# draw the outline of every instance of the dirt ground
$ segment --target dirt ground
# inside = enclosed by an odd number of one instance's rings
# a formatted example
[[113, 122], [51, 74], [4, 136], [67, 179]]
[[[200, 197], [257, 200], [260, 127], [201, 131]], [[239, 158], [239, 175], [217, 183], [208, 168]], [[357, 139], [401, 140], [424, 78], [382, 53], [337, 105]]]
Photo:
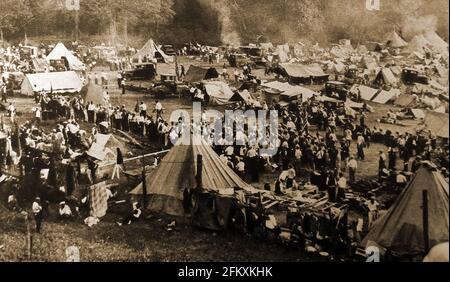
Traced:
[[[176, 226], [172, 231], [166, 226], [172, 222], [171, 218], [152, 215], [141, 222], [131, 226], [119, 227], [115, 222], [120, 219], [119, 215], [111, 213], [96, 226], [91, 229], [81, 223], [82, 221], [66, 223], [51, 218], [44, 222], [43, 234], [33, 234], [33, 261], [64, 261], [66, 257], [65, 251], [68, 246], [79, 246], [82, 261], [201, 261], [205, 262], [236, 261], [312, 261], [323, 260], [319, 257], [307, 255], [301, 250], [244, 236], [240, 234], [216, 233], [199, 230], [177, 220]], [[2, 185], [0, 187], [0, 252], [0, 261], [18, 261], [25, 260], [25, 235], [26, 227], [24, 217], [6, 210], [2, 206], [6, 199]], [[374, 179], [378, 174], [378, 150], [386, 150], [385, 145], [373, 144], [366, 152], [366, 160], [359, 162], [357, 179]], [[132, 110], [137, 101], [144, 101], [152, 110], [156, 100], [148, 94], [128, 92], [125, 96], [116, 89], [110, 89], [111, 103], [118, 105], [123, 105]], [[34, 99], [26, 97], [16, 97], [8, 99], [16, 106], [19, 113], [17, 119], [20, 124], [33, 118], [32, 108], [35, 107]], [[182, 98], [170, 98], [162, 101], [166, 118], [176, 109], [192, 110], [191, 102]], [[371, 105], [375, 107], [375, 112], [369, 115], [367, 121], [372, 126], [380, 126], [376, 121], [394, 106], [384, 105]], [[272, 184], [280, 172], [264, 174], [260, 183], [251, 184], [262, 189], [266, 182]], [[414, 131], [418, 123], [412, 123], [406, 127], [383, 125], [394, 131]], [[48, 131], [57, 123], [53, 121], [43, 125]], [[352, 143], [351, 152], [356, 155], [356, 145]], [[10, 125], [9, 118], [3, 117], [4, 124]], [[115, 73], [109, 73], [112, 81], [115, 77]], [[89, 129], [88, 124], [82, 124], [83, 129]], [[182, 62], [187, 64], [192, 61], [186, 60]], [[233, 69], [228, 68], [231, 75]], [[128, 191], [134, 187], [126, 187]], [[1, 112], [2, 117], [7, 113]], [[157, 150], [153, 148], [149, 152]]]

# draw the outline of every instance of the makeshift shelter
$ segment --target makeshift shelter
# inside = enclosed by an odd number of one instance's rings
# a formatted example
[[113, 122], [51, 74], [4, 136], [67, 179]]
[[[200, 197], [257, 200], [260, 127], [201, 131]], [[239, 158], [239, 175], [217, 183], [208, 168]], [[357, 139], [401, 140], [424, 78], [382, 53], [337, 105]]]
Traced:
[[69, 70], [78, 71], [84, 71], [85, 69], [85, 65], [74, 55], [67, 49], [63, 43], [58, 43], [55, 47], [46, 58], [46, 59], [49, 64], [51, 60], [61, 60], [61, 59], [65, 60], [68, 66]]
[[397, 84], [399, 80], [398, 80], [389, 68], [384, 68], [380, 70], [380, 71], [377, 75], [374, 81], [375, 84], [382, 85], [382, 84], [389, 85], [393, 86]]
[[244, 89], [246, 90], [240, 91], [236, 91], [229, 101], [232, 102], [243, 102], [248, 105], [259, 106], [260, 106], [260, 103], [253, 98], [248, 90]]
[[388, 251], [395, 257], [399, 258], [424, 257], [429, 250], [425, 250], [423, 219], [423, 191], [427, 191], [428, 195], [428, 218], [429, 242], [430, 248], [440, 243], [448, 241], [449, 235], [449, 185], [444, 178], [431, 163], [424, 163], [413, 177], [406, 188], [402, 192], [389, 210], [386, 215], [379, 219], [374, 225], [362, 242], [362, 247], [374, 246], [378, 246]]
[[355, 85], [351, 88], [350, 92], [356, 94], [360, 93], [361, 99], [362, 99], [366, 101], [371, 101], [379, 91], [380, 90], [376, 89], [367, 86], [361, 85]]
[[407, 42], [400, 37], [397, 33], [398, 32], [392, 31], [394, 32], [389, 33], [387, 37], [386, 38], [386, 46], [393, 48], [402, 48], [407, 46], [408, 44]]
[[230, 103], [230, 99], [233, 97], [234, 93], [231, 89], [227, 83], [220, 81], [207, 81], [209, 82], [204, 82], [204, 85], [206, 93], [209, 97], [209, 104], [212, 105], [224, 105]]
[[[200, 185], [203, 190], [218, 191], [239, 188], [244, 189], [248, 189], [252, 187], [238, 177], [234, 171], [221, 161], [219, 157], [209, 145], [203, 142], [199, 142], [199, 144], [191, 145], [175, 145], [167, 155], [162, 160], [158, 167], [146, 176], [146, 184], [149, 203], [147, 208], [155, 212], [161, 212], [172, 215], [181, 216], [185, 214], [183, 207], [183, 193], [186, 188], [192, 189]], [[202, 155], [202, 172], [201, 183], [196, 183], [195, 176], [198, 170], [196, 159], [198, 155]], [[129, 193], [134, 196], [143, 196], [143, 184], [139, 184], [134, 190]]]
[[285, 76], [288, 78], [291, 83], [298, 84], [323, 83], [328, 80], [329, 75], [325, 73], [322, 69], [319, 64], [304, 65], [300, 64], [292, 64], [282, 64], [280, 65], [283, 70]]
[[431, 130], [432, 133], [437, 136], [443, 138], [449, 138], [449, 114], [444, 113], [440, 113], [432, 111], [428, 111], [425, 120], [426, 130]]
[[385, 104], [388, 102], [393, 100], [400, 95], [400, 91], [397, 89], [392, 89], [389, 91], [381, 90], [372, 100], [373, 102], [381, 104]]
[[205, 68], [197, 66], [191, 65], [188, 70], [186, 74], [185, 80], [192, 83], [210, 79], [218, 78], [219, 74], [215, 68]]
[[21, 94], [29, 96], [33, 96], [35, 92], [36, 93], [42, 91], [50, 93], [50, 92], [60, 94], [68, 93], [72, 94], [74, 93], [78, 93], [83, 89], [83, 84], [81, 80], [76, 73], [72, 71], [66, 72], [53, 72], [45, 73], [27, 74], [21, 86]]
[[165, 54], [163, 50], [157, 46], [153, 39], [149, 39], [143, 47], [133, 56], [133, 60], [137, 60], [141, 63], [146, 57], [147, 61], [150, 61], [156, 59], [161, 61], [165, 63], [172, 63], [174, 62], [174, 58]]

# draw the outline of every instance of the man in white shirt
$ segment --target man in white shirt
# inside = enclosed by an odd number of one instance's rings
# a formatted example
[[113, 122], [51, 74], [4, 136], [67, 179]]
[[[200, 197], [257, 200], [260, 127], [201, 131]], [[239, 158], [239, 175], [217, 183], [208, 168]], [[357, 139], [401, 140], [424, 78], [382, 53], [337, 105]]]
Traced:
[[157, 117], [161, 116], [163, 112], [163, 108], [162, 104], [158, 101], [156, 101], [155, 109], [157, 116]]
[[34, 217], [36, 225], [36, 232], [39, 233], [41, 232], [42, 221], [43, 217], [42, 210], [41, 201], [39, 197], [37, 197], [33, 203], [32, 206], [32, 210]]

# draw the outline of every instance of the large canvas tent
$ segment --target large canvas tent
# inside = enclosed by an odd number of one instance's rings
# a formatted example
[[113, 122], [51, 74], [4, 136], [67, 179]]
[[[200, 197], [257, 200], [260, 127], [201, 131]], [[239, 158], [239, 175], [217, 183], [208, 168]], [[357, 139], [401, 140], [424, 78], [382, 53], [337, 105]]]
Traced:
[[144, 58], [147, 58], [147, 60], [160, 59], [165, 63], [172, 63], [174, 62], [174, 58], [165, 54], [163, 50], [155, 43], [153, 39], [149, 39], [146, 43], [132, 58], [139, 61], [143, 61]]
[[199, 82], [203, 80], [213, 79], [214, 78], [218, 78], [219, 74], [215, 68], [205, 68], [197, 66], [191, 65], [188, 70], [186, 74], [185, 80], [192, 83], [193, 82]]
[[431, 163], [424, 163], [411, 180], [408, 185], [399, 196], [386, 215], [376, 221], [374, 225], [362, 242], [362, 246], [366, 247], [371, 245], [380, 246], [388, 251], [394, 256], [400, 258], [409, 258], [417, 256], [423, 258], [428, 250], [425, 251], [423, 223], [423, 214], [422, 210], [423, 204], [423, 191], [428, 191], [428, 212], [429, 234], [429, 242], [431, 247], [443, 242], [447, 242], [449, 238], [449, 188], [448, 183], [444, 178]]
[[[221, 161], [219, 157], [209, 145], [203, 142], [198, 142], [201, 144], [189, 145], [176, 145], [171, 150], [162, 160], [158, 167], [146, 176], [146, 184], [149, 203], [147, 208], [155, 212], [162, 212], [170, 215], [181, 216], [185, 214], [183, 206], [183, 193], [186, 188], [195, 188], [197, 185], [195, 177], [198, 168], [196, 161], [198, 155], [202, 155], [202, 178], [201, 187], [206, 190], [218, 191], [222, 190], [239, 188], [244, 189], [249, 189], [252, 187], [244, 182], [234, 171]], [[143, 185], [142, 183], [129, 193], [138, 197], [143, 195]]]
[[21, 86], [21, 92], [23, 95], [32, 96], [37, 92], [43, 91], [61, 94], [68, 93], [78, 93], [82, 90], [83, 86], [82, 82], [76, 73], [72, 71], [65, 72], [53, 72], [45, 73], [27, 74]]
[[422, 53], [424, 50], [424, 48], [427, 48], [431, 46], [432, 44], [422, 35], [416, 35], [410, 42], [407, 48], [406, 48], [408, 52], [417, 52]]
[[407, 42], [400, 37], [397, 33], [398, 32], [392, 31], [394, 32], [389, 33], [387, 37], [386, 38], [386, 46], [393, 48], [402, 48], [407, 46], [408, 44]]
[[47, 62], [49, 62], [49, 64], [51, 60], [59, 60], [63, 59], [66, 60], [70, 70], [77, 71], [81, 71], [85, 70], [85, 65], [74, 55], [67, 49], [63, 43], [58, 43], [55, 47], [46, 58]]
[[324, 72], [321, 67], [317, 64], [306, 65], [298, 64], [292, 64], [289, 63], [285, 64], [280, 65], [286, 75], [292, 83], [305, 83], [319, 81], [325, 82], [328, 79], [329, 75]]
[[115, 137], [113, 135], [97, 134], [95, 142], [91, 146], [87, 153], [90, 156], [98, 160], [103, 161], [112, 161], [116, 159], [117, 155], [117, 148], [121, 149], [122, 154], [127, 154], [129, 151], [126, 146]]

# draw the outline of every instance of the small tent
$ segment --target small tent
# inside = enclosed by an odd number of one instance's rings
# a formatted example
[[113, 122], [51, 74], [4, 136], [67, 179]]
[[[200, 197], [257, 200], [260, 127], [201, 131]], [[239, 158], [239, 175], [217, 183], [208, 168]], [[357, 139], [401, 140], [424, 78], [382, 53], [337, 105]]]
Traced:
[[379, 85], [384, 84], [393, 86], [397, 84], [399, 81], [397, 77], [392, 73], [391, 69], [387, 68], [384, 68], [380, 70], [380, 71], [377, 75], [374, 81], [374, 83]]
[[389, 33], [387, 37], [386, 38], [386, 46], [393, 48], [402, 48], [407, 46], [408, 44], [407, 42], [400, 37], [397, 33], [398, 32], [392, 31], [394, 32]]
[[206, 91], [206, 93], [209, 97], [209, 104], [212, 105], [224, 105], [230, 103], [230, 99], [233, 97], [234, 93], [231, 89], [227, 83], [220, 81], [207, 81], [209, 82], [204, 82], [204, 86]]
[[186, 74], [185, 80], [192, 83], [195, 82], [199, 82], [203, 80], [213, 79], [219, 77], [219, 74], [215, 68], [205, 68], [197, 66], [191, 65], [188, 70]]
[[380, 90], [376, 89], [366, 86], [362, 85], [355, 85], [351, 88], [350, 92], [356, 94], [360, 93], [361, 99], [362, 99], [366, 101], [371, 101], [376, 95], [379, 91]]
[[51, 63], [49, 62], [52, 60], [59, 60], [64, 59], [67, 63], [69, 67], [70, 70], [77, 71], [81, 71], [85, 70], [85, 65], [74, 55], [67, 49], [63, 43], [58, 43], [55, 47], [46, 58], [47, 62]]
[[21, 86], [21, 92], [23, 95], [32, 96], [36, 93], [42, 91], [46, 92], [50, 92], [59, 94], [72, 93], [78, 93], [83, 89], [83, 84], [81, 80], [75, 72], [71, 71], [65, 72], [53, 72], [45, 73], [27, 74]]
[[372, 100], [373, 102], [381, 104], [385, 104], [388, 102], [393, 100], [400, 95], [400, 90], [394, 88], [389, 91], [381, 90]]
[[101, 161], [115, 161], [117, 156], [116, 152], [118, 147], [120, 149], [123, 155], [127, 154], [129, 151], [125, 145], [112, 135], [97, 134], [96, 139], [87, 153], [88, 155]]
[[416, 52], [421, 53], [424, 51], [424, 48], [428, 48], [432, 46], [432, 44], [422, 35], [417, 35], [413, 37], [413, 38], [406, 49], [408, 52], [412, 53]]
[[145, 58], [150, 61], [150, 60], [157, 59], [161, 60], [165, 63], [172, 63], [174, 62], [174, 58], [165, 54], [163, 50], [157, 46], [153, 39], [149, 39], [146, 43], [133, 57], [134, 60], [137, 60], [141, 62]]
[[421, 260], [429, 251], [425, 249], [424, 242], [423, 217], [422, 213], [423, 201], [423, 191], [428, 191], [428, 203], [429, 243], [431, 248], [440, 243], [447, 242], [449, 237], [449, 185], [439, 171], [430, 163], [424, 163], [413, 177], [406, 188], [404, 189], [395, 202], [385, 215], [377, 221], [362, 242], [362, 247], [374, 246], [378, 246], [390, 252], [394, 257], [401, 258], [409, 258], [418, 256]]

